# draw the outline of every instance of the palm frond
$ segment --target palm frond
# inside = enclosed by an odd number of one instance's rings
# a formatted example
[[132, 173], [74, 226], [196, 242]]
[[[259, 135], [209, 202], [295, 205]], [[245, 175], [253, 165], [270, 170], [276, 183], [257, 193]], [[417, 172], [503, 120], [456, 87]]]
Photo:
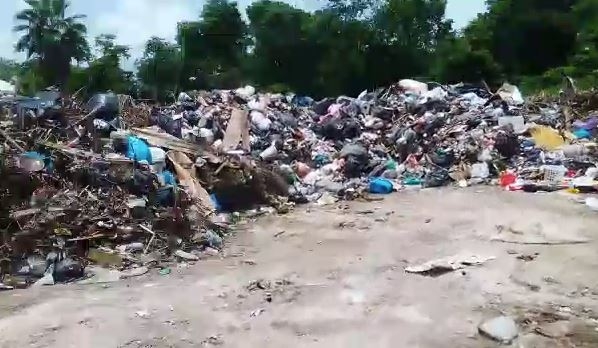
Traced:
[[22, 52], [28, 49], [31, 38], [29, 35], [23, 35], [17, 42], [15, 45], [15, 50], [18, 52]]
[[52, 17], [60, 18], [64, 18], [65, 16], [66, 9], [68, 6], [67, 2], [64, 0], [49, 0], [51, 1], [50, 5], [50, 9], [52, 13]]
[[39, 0], [23, 0], [32, 8], [39, 8], [40, 6], [41, 5]]
[[28, 24], [23, 24], [21, 25], [17, 25], [13, 27], [13, 31], [18, 32], [28, 30], [30, 29], [30, 25]]
[[75, 14], [75, 15], [65, 18], [66, 19], [70, 19], [74, 20], [83, 19], [87, 18], [87, 15], [81, 14]]
[[84, 24], [80, 23], [73, 23], [69, 28], [69, 30], [83, 34], [83, 35], [87, 33], [87, 28]]
[[30, 21], [39, 19], [39, 13], [32, 9], [26, 9], [19, 12], [15, 15], [15, 19], [23, 21]]

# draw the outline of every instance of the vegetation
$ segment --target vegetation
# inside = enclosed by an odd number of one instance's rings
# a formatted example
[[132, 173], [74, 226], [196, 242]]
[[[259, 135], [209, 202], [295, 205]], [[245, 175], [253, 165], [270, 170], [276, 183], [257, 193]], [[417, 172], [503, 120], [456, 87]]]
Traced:
[[446, 0], [329, 0], [327, 6], [311, 14], [283, 2], [267, 0], [254, 1], [246, 10], [246, 22], [235, 2], [224, 0], [208, 0], [196, 21], [179, 23], [176, 43], [159, 38], [149, 38], [142, 57], [137, 60], [135, 73], [122, 71], [123, 62], [130, 54], [128, 47], [117, 45], [115, 35], [103, 35], [95, 39], [95, 55], [91, 53], [82, 16], [69, 14], [67, 0], [27, 0], [28, 8], [15, 15], [19, 23], [14, 29], [23, 34], [15, 48], [27, 53], [28, 61], [22, 65], [0, 59], [0, 78], [8, 79], [17, 73], [28, 90], [54, 84], [71, 93], [82, 88], [88, 93], [106, 90], [135, 94], [161, 100], [170, 100], [180, 89], [234, 88], [246, 83], [277, 90], [290, 90], [318, 97], [341, 94], [356, 94], [366, 88], [371, 89], [410, 77], [441, 82], [479, 82], [483, 79], [492, 86], [507, 80], [520, 84], [527, 90], [549, 89], [559, 84], [563, 74], [571, 75], [585, 86], [594, 86], [598, 79], [598, 2], [594, 0], [486, 0], [488, 11], [480, 15], [464, 29], [457, 32], [445, 15]]
[[16, 44], [16, 50], [20, 52], [26, 52], [27, 57], [36, 61], [35, 67], [42, 78], [44, 82], [64, 88], [70, 75], [72, 61], [82, 62], [88, 59], [90, 55], [90, 50], [86, 37], [87, 27], [79, 21], [85, 18], [81, 15], [67, 16], [66, 14], [69, 4], [66, 0], [25, 0], [29, 7], [16, 14], [16, 18], [19, 23], [13, 30], [24, 33]]

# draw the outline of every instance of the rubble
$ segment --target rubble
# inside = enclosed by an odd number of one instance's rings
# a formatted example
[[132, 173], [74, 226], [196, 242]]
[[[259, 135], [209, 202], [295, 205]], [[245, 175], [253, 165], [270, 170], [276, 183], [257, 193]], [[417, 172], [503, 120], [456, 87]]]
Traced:
[[[35, 99], [9, 95], [0, 99], [3, 117], [0, 123], [2, 185], [0, 264], [2, 289], [23, 287], [36, 282], [49, 283], [70, 281], [88, 276], [85, 267], [94, 263], [131, 276], [151, 268], [168, 269], [163, 263], [198, 259], [202, 252], [213, 254], [222, 247], [222, 238], [242, 210], [249, 217], [273, 210], [283, 214], [298, 203], [332, 204], [341, 199], [368, 198], [368, 195], [451, 185], [462, 187], [478, 184], [495, 184], [511, 191], [531, 192], [565, 190], [586, 195], [595, 191], [597, 147], [594, 141], [598, 118], [598, 93], [574, 91], [559, 99], [533, 98], [525, 100], [517, 87], [506, 83], [494, 94], [486, 86], [460, 85], [445, 86], [405, 79], [392, 86], [374, 91], [365, 91], [355, 98], [344, 96], [317, 101], [303, 96], [260, 93], [250, 86], [236, 90], [192, 91], [180, 94], [176, 104], [161, 106], [108, 93], [95, 95], [86, 103], [63, 99], [55, 90], [41, 91]], [[592, 196], [584, 201], [593, 210], [596, 205]]]

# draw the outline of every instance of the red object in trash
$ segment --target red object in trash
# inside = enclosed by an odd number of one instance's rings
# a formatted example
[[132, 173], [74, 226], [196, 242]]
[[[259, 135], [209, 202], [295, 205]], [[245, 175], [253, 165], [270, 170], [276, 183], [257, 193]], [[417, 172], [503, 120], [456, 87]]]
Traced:
[[565, 175], [566, 177], [571, 178], [575, 178], [577, 175], [577, 171], [569, 169]]
[[517, 179], [517, 176], [514, 174], [510, 172], [502, 172], [500, 176], [499, 180], [501, 187], [507, 187], [515, 183]]

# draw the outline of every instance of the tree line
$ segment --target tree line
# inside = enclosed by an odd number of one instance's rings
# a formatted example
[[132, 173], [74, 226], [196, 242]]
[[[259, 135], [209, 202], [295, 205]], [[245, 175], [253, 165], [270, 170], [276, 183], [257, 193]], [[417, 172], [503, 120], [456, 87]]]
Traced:
[[598, 80], [598, 0], [486, 0], [487, 10], [458, 32], [446, 15], [446, 0], [329, 0], [323, 9], [309, 13], [283, 2], [267, 0], [254, 1], [246, 10], [245, 21], [237, 4], [227, 0], [207, 0], [197, 20], [178, 24], [176, 42], [154, 37], [148, 40], [142, 56], [136, 62], [134, 71], [122, 70], [123, 61], [130, 58], [130, 48], [116, 43], [116, 37], [108, 33], [89, 39], [84, 16], [70, 14], [68, 0], [26, 0], [28, 7], [15, 15], [18, 25], [13, 29], [22, 34], [15, 46], [17, 51], [26, 53], [27, 60], [20, 64], [4, 59], [0, 60], [0, 78], [5, 80], [17, 74], [21, 90], [26, 94], [49, 85], [56, 85], [66, 92], [90, 93], [109, 90], [163, 101], [170, 100], [179, 90], [221, 88], [235, 88], [247, 83], [274, 91], [292, 91], [317, 97], [344, 94], [354, 95], [363, 90], [387, 85], [405, 77], [445, 83], [466, 82], [478, 83], [483, 80], [492, 86], [507, 80], [534, 91], [558, 85], [564, 74], [578, 79], [589, 88]]

